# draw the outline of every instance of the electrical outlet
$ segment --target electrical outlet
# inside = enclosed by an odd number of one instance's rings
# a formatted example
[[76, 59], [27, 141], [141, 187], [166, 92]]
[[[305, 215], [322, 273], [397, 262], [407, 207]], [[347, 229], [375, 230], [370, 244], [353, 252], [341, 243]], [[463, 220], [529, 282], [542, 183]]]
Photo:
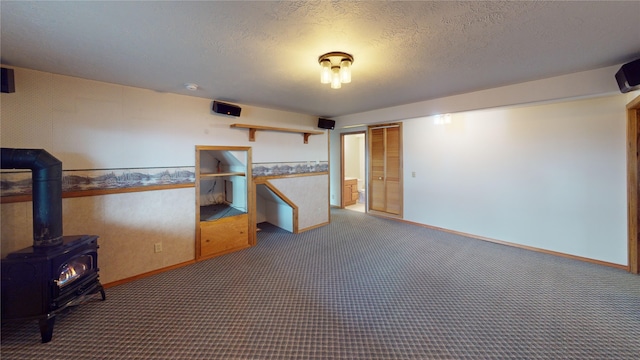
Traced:
[[412, 177], [415, 178], [416, 177], [416, 173], [414, 170], [412, 173]]
[[159, 243], [155, 243], [154, 246], [154, 252], [157, 253], [162, 252], [162, 244], [160, 241]]

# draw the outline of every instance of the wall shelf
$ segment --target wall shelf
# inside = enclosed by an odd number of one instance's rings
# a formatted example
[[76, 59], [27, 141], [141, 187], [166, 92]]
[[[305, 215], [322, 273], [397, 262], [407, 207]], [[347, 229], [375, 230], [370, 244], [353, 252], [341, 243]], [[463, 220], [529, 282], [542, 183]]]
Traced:
[[304, 144], [308, 144], [308, 139], [310, 135], [319, 135], [324, 134], [324, 131], [310, 130], [305, 130], [285, 128], [273, 127], [256, 125], [242, 124], [231, 124], [230, 127], [233, 128], [244, 128], [249, 129], [249, 141], [254, 142], [255, 140], [255, 134], [257, 130], [268, 131], [286, 132], [303, 134], [304, 138]]

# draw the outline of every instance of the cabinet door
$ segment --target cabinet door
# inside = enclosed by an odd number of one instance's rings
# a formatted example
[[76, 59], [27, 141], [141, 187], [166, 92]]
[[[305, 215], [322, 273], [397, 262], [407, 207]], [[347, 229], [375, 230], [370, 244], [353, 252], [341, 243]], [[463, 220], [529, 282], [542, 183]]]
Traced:
[[203, 257], [249, 246], [248, 237], [248, 214], [241, 215], [223, 218], [214, 221], [200, 222], [200, 246], [201, 256]]
[[[357, 180], [349, 179], [351, 180], [345, 180], [344, 184], [343, 195], [344, 205], [347, 206], [355, 204], [357, 201]], [[355, 191], [355, 195], [354, 197], [354, 193]]]
[[351, 193], [351, 199], [353, 202], [357, 202], [359, 194], [358, 192], [357, 183], [355, 185], [354, 183], [351, 187], [352, 192]]
[[350, 205], [351, 201], [352, 201], [351, 196], [351, 186], [347, 183], [346, 182], [343, 191], [343, 197], [345, 205], [345, 206]]

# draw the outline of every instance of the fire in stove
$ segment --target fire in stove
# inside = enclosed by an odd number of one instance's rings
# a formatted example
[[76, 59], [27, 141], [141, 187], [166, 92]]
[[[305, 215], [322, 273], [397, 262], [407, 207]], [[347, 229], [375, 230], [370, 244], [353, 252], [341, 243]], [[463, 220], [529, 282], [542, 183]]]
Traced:
[[1, 169], [32, 169], [33, 221], [33, 246], [9, 254], [1, 262], [1, 307], [2, 321], [39, 320], [42, 343], [51, 342], [56, 315], [70, 306], [77, 305], [86, 300], [88, 296], [100, 293], [103, 301], [107, 297], [99, 280], [97, 235], [62, 236], [62, 163], [44, 150], [36, 149], [15, 149], [1, 148]]
[[92, 257], [87, 255], [82, 255], [78, 257], [63, 265], [59, 276], [56, 282], [59, 288], [63, 287], [82, 277], [87, 271], [87, 270], [92, 268]]

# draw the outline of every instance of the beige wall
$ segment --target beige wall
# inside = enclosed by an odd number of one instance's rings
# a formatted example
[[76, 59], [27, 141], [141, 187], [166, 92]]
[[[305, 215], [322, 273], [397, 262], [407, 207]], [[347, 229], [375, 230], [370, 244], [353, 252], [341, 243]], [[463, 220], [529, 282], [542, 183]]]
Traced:
[[[260, 132], [255, 142], [249, 142], [247, 129], [230, 129], [232, 123], [256, 124], [298, 129], [315, 129], [318, 117], [239, 104], [242, 108], [242, 117], [234, 118], [211, 113], [211, 99], [164, 93], [18, 68], [15, 68], [16, 93], [2, 94], [0, 140], [2, 147], [45, 149], [63, 162], [63, 170], [195, 166], [195, 145], [252, 146], [254, 162], [328, 161], [328, 133], [309, 137], [309, 144], [303, 144], [301, 134]], [[183, 188], [63, 199], [63, 235], [94, 234], [99, 236], [99, 264], [103, 284], [112, 282], [194, 259], [195, 250], [195, 188]], [[31, 202], [1, 204], [1, 255], [32, 245]], [[328, 184], [325, 180], [324, 201], [328, 208]], [[155, 254], [153, 245], [162, 242], [163, 251]]]
[[432, 117], [404, 121], [405, 219], [489, 238], [622, 265], [627, 265], [626, 184], [626, 96], [619, 94], [595, 98], [532, 106], [486, 110], [453, 114], [451, 124], [435, 125]]
[[[193, 188], [118, 194], [63, 199], [63, 227], [65, 235], [76, 235], [87, 234], [99, 236], [99, 264], [102, 283], [106, 283], [131, 277], [154, 270], [194, 259], [195, 217]], [[2, 204], [1, 218], [2, 224], [2, 256], [12, 252], [32, 245], [31, 201], [18, 203]], [[154, 252], [154, 243], [162, 243], [163, 251], [159, 253]]]
[[[490, 239], [622, 265], [627, 265], [626, 133], [626, 104], [640, 93], [633, 94], [608, 94], [598, 97], [453, 113], [450, 124], [436, 124], [434, 115], [403, 120], [404, 220], [442, 228]], [[348, 128], [332, 133], [332, 157], [340, 131], [350, 132], [360, 128]], [[332, 179], [336, 183], [336, 163], [339, 159], [332, 158]]]
[[329, 222], [329, 204], [327, 199], [328, 193], [328, 175], [319, 175], [315, 176], [309, 176], [292, 178], [272, 179], [269, 182], [290, 200], [298, 206], [298, 230], [302, 231], [319, 224], [323, 224]]

